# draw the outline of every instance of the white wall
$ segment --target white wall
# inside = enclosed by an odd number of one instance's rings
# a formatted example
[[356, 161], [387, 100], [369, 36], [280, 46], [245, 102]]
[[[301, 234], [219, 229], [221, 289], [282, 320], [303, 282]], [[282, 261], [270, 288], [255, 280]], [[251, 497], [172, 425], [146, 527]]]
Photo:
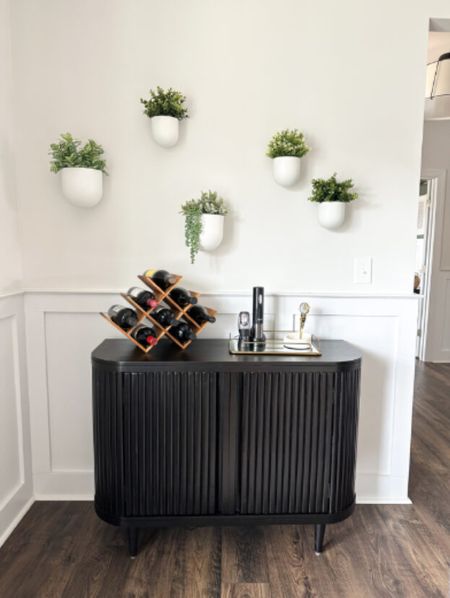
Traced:
[[9, 2], [0, 0], [0, 208], [0, 546], [31, 504], [33, 493], [31, 471], [31, 455], [28, 406], [23, 295], [19, 290], [21, 280], [21, 262], [15, 184], [13, 149], [12, 94], [13, 82], [12, 73]]
[[[410, 292], [414, 267], [415, 210], [410, 207], [418, 185], [428, 22], [428, 13], [450, 15], [447, 1], [387, 2], [368, 3], [357, 0], [315, 2], [256, 0], [218, 2], [89, 0], [16, 0], [13, 4], [17, 112], [19, 116], [18, 163], [20, 172], [19, 195], [23, 217], [25, 285], [34, 288], [125, 288], [136, 273], [153, 264], [188, 275], [192, 285], [202, 290], [244, 290], [256, 282], [274, 291], [361, 291], [353, 282], [353, 257], [373, 256], [373, 284], [363, 288], [368, 292]], [[57, 178], [49, 172], [47, 148], [60, 132], [68, 130], [82, 137], [92, 136], [106, 147], [110, 173], [104, 201], [94, 210], [77, 210], [62, 199]], [[230, 203], [233, 213], [227, 223], [226, 242], [213, 256], [201, 255], [195, 267], [189, 264], [179, 207], [184, 201], [209, 188], [217, 189]], [[149, 125], [138, 99], [158, 84], [177, 87], [187, 94], [191, 117], [184, 125], [181, 145], [166, 151], [150, 140]], [[332, 234], [316, 224], [316, 207], [306, 201], [312, 176], [329, 176], [336, 170], [341, 177], [353, 176], [362, 199], [352, 206], [347, 226]], [[274, 184], [264, 149], [273, 132], [286, 126], [303, 129], [313, 149], [304, 161], [303, 179], [296, 190], [285, 190]]]
[[436, 212], [436, 222], [433, 252], [433, 261], [430, 291], [428, 328], [425, 358], [429, 361], [442, 362], [450, 362], [450, 122], [446, 121], [425, 122], [422, 156], [422, 167], [424, 174], [434, 174], [439, 177]]
[[15, 290], [21, 285], [21, 260], [19, 238], [14, 158], [13, 149], [14, 138], [13, 133], [13, 86], [12, 67], [9, 0], [0, 0], [0, 144], [0, 292]]
[[[107, 0], [12, 0], [13, 80], [7, 56], [0, 69], [7, 72], [0, 123], [11, 148], [11, 103], [14, 107], [17, 189], [26, 293], [27, 340], [35, 488], [38, 497], [87, 497], [92, 493], [89, 363], [90, 349], [111, 332], [95, 313], [112, 302], [116, 290], [128, 287], [145, 267], [156, 264], [185, 275], [188, 287], [214, 292], [209, 299], [222, 313], [214, 335], [226, 335], [246, 298], [226, 291], [246, 290], [258, 283], [273, 291], [272, 311], [289, 320], [298, 301], [309, 291], [318, 334], [351, 339], [364, 351], [363, 387], [358, 468], [358, 499], [372, 501], [406, 501], [414, 356], [415, 302], [409, 299], [414, 269], [416, 204], [419, 174], [428, 17], [450, 17], [448, 0], [362, 3], [358, 0], [320, 2], [257, 0], [218, 2], [171, 0]], [[103, 202], [93, 210], [76, 209], [62, 199], [57, 178], [49, 172], [47, 148], [60, 132], [68, 130], [84, 138], [91, 135], [105, 146], [110, 173]], [[208, 187], [220, 191], [232, 207], [223, 246], [212, 256], [200, 255], [195, 267], [189, 264], [179, 206]], [[180, 145], [168, 151], [154, 145], [138, 99], [158, 84], [180, 88], [188, 97], [191, 118], [184, 124]], [[312, 176], [329, 176], [335, 169], [341, 177], [353, 177], [361, 195], [342, 230], [332, 233], [317, 227], [315, 207], [306, 201]], [[0, 350], [6, 362], [15, 355], [2, 389], [9, 406], [5, 421], [27, 422], [25, 362], [21, 332], [8, 351], [15, 328], [23, 331], [23, 312], [19, 300], [5, 312]], [[264, 149], [273, 132], [284, 127], [302, 128], [314, 150], [305, 158], [302, 182], [290, 192], [274, 184]], [[2, 141], [2, 180], [0, 238], [7, 243], [1, 270], [1, 287], [12, 288], [20, 277], [11, 151]], [[7, 435], [12, 465], [23, 455], [24, 466], [5, 478], [8, 488], [29, 488], [27, 439], [18, 426], [16, 436]], [[373, 256], [373, 283], [362, 287], [353, 284], [353, 257]], [[2, 44], [8, 44], [8, 19], [2, 19]], [[62, 344], [60, 330], [69, 332], [73, 341]]]

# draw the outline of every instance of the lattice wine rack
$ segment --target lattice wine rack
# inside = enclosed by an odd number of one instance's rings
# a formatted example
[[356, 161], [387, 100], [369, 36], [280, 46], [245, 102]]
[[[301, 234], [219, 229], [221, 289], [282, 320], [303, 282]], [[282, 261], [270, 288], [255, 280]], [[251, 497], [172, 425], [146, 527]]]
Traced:
[[[118, 330], [133, 343], [147, 354], [158, 343], [160, 339], [166, 336], [183, 350], [191, 344], [192, 340], [183, 343], [170, 334], [169, 330], [171, 325], [164, 327], [155, 320], [151, 315], [153, 310], [163, 302], [175, 313], [175, 319], [178, 320], [182, 319], [191, 326], [196, 336], [204, 329], [208, 322], [198, 324], [194, 319], [189, 316], [189, 309], [193, 306], [190, 304], [183, 308], [178, 305], [168, 294], [179, 284], [183, 277], [178, 275], [176, 277], [176, 282], [165, 290], [161, 289], [150, 277], [143, 275], [137, 276], [154, 294], [158, 305], [147, 310], [138, 305], [134, 299], [125, 293], [120, 294], [134, 309], [138, 316], [137, 322], [132, 328], [125, 330], [120, 327], [110, 318], [108, 314], [101, 312], [101, 316], [107, 320], [112, 326]], [[155, 345], [143, 346], [136, 339], [131, 336], [133, 331], [146, 319], [150, 321], [157, 333]], [[207, 313], [215, 318], [216, 310], [203, 306]], [[196, 292], [190, 291], [191, 295], [197, 298], [201, 295]]]

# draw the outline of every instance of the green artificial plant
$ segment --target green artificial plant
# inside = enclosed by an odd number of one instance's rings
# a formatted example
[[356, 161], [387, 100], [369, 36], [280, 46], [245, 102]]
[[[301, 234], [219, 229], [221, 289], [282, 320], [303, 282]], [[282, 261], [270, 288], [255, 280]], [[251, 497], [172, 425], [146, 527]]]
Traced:
[[353, 183], [352, 179], [337, 181], [336, 176], [337, 176], [335, 172], [329, 179], [312, 179], [312, 194], [309, 198], [310, 201], [319, 203], [326, 202], [343, 202], [348, 203], [358, 198], [358, 194], [353, 191]]
[[190, 250], [190, 255], [191, 263], [194, 263], [197, 254], [200, 248], [200, 237], [202, 230], [202, 214], [225, 215], [229, 212], [222, 197], [219, 197], [217, 193], [210, 190], [207, 192], [202, 192], [200, 199], [192, 199], [184, 203], [181, 208], [181, 213], [185, 218], [185, 241], [186, 245]]
[[90, 139], [81, 147], [81, 140], [75, 139], [70, 133], [60, 134], [58, 142], [50, 145], [50, 154], [52, 158], [50, 164], [50, 170], [56, 173], [64, 168], [89, 168], [99, 170], [106, 174], [106, 162], [103, 157], [104, 152], [103, 147], [95, 142], [94, 140]]
[[181, 120], [188, 117], [188, 111], [184, 103], [186, 99], [184, 95], [178, 91], [171, 89], [165, 90], [159, 86], [154, 90], [150, 90], [150, 98], [147, 100], [141, 98], [141, 102], [144, 106], [144, 113], [150, 118], [157, 116], [170, 116]]
[[301, 158], [310, 151], [310, 147], [306, 143], [303, 133], [302, 133], [296, 129], [291, 130], [287, 129], [276, 133], [269, 142], [266, 155], [271, 158], [282, 157], [287, 156]]

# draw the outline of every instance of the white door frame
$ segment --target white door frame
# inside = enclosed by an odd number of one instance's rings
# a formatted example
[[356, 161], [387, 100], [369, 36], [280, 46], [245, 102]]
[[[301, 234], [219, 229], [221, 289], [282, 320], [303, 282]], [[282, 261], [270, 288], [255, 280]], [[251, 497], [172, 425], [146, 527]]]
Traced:
[[431, 204], [429, 216], [430, 221], [429, 226], [429, 237], [427, 241], [428, 247], [426, 264], [427, 276], [426, 288], [423, 299], [424, 305], [423, 327], [421, 333], [423, 338], [420, 344], [419, 359], [423, 361], [434, 361], [436, 338], [440, 338], [442, 325], [439, 321], [436, 305], [439, 299], [440, 288], [439, 277], [441, 250], [441, 243], [443, 232], [443, 227], [447, 172], [443, 169], [423, 169], [421, 178], [432, 182], [431, 189]]

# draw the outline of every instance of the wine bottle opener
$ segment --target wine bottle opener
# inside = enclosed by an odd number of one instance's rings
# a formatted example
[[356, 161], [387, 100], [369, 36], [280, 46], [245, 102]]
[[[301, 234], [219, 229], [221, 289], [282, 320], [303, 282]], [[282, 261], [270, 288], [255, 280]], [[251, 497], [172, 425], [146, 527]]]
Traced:
[[253, 287], [253, 314], [251, 338], [250, 340], [254, 343], [255, 351], [265, 347], [265, 336], [263, 331], [264, 323], [264, 287]]
[[248, 343], [250, 336], [250, 313], [247, 311], [241, 311], [238, 317], [239, 343]]

